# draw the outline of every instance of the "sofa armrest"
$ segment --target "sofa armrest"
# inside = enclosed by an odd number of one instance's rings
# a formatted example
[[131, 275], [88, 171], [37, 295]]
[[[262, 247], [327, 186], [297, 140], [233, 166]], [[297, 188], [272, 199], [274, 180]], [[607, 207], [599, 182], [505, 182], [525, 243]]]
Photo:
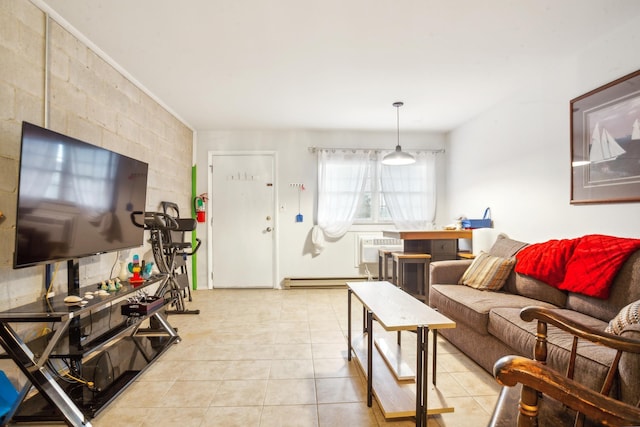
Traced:
[[[638, 381], [638, 372], [640, 372], [640, 354], [636, 353], [623, 353], [618, 368], [620, 377], [619, 386], [619, 390], [623, 400], [631, 403], [636, 402], [640, 399], [640, 381]], [[620, 337], [635, 340], [640, 342], [640, 324], [633, 324], [625, 327], [621, 332]]]
[[464, 273], [474, 260], [456, 260], [436, 261], [430, 263], [429, 284], [457, 284]]

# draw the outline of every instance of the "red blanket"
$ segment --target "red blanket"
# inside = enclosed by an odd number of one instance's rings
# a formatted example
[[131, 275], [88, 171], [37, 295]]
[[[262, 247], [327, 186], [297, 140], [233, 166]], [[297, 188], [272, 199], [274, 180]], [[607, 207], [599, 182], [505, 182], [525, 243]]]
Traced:
[[589, 235], [575, 239], [551, 240], [547, 242], [529, 245], [521, 250], [516, 254], [517, 262], [515, 268], [516, 272], [534, 277], [560, 289], [605, 299], [609, 297], [609, 288], [620, 267], [632, 253], [640, 248], [640, 239], [621, 238], [602, 235]]

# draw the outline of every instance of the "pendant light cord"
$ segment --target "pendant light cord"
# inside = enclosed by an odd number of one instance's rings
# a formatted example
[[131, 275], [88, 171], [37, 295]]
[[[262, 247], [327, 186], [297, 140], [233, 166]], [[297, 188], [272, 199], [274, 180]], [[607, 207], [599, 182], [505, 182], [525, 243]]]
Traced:
[[400, 145], [399, 140], [399, 109], [400, 105], [398, 105], [396, 106], [397, 114], [397, 143], [398, 147]]
[[405, 104], [402, 102], [395, 102], [394, 101], [393, 106], [396, 107], [397, 117], [397, 145], [396, 149], [397, 151], [397, 147], [400, 146], [399, 127], [399, 108]]
[[402, 151], [400, 144], [399, 106], [400, 107], [404, 105], [403, 102], [394, 102], [393, 105], [397, 109], [396, 113], [397, 121], [397, 144], [395, 148], [395, 151], [384, 156], [382, 160], [382, 164], [387, 165], [406, 165], [411, 164], [416, 162], [415, 158], [410, 154]]

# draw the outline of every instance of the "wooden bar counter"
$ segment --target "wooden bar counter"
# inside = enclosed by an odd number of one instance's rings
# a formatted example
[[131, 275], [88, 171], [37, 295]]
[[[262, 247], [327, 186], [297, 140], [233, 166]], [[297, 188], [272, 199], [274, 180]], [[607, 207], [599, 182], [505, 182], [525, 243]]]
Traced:
[[472, 239], [472, 230], [463, 230], [389, 230], [383, 231], [383, 236], [390, 237], [403, 240], [404, 252], [409, 253], [422, 253], [431, 254], [431, 262], [441, 260], [456, 259], [458, 251], [458, 239]]

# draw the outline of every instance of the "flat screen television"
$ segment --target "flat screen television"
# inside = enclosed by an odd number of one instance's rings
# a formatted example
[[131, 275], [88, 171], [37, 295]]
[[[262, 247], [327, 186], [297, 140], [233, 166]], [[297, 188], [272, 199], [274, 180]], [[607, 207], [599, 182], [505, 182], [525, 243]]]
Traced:
[[14, 268], [24, 267], [80, 258], [102, 253], [137, 247], [143, 244], [144, 230], [133, 225], [130, 218], [131, 211], [145, 211], [148, 164], [123, 155], [23, 121], [17, 205]]

